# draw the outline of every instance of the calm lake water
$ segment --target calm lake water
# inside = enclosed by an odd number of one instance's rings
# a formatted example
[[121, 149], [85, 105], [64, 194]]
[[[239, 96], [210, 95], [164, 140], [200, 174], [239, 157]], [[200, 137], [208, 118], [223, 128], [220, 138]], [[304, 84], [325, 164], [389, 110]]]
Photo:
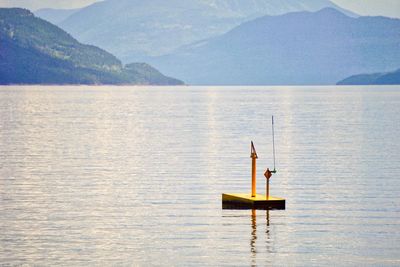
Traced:
[[[0, 87], [0, 265], [73, 266], [267, 266], [400, 266], [400, 87], [117, 87]], [[277, 172], [271, 179], [271, 195], [287, 198], [285, 211], [221, 210], [221, 196], [222, 192], [250, 192], [250, 141], [254, 140], [258, 154], [258, 192], [265, 193], [264, 170], [272, 165], [271, 114], [275, 116]]]

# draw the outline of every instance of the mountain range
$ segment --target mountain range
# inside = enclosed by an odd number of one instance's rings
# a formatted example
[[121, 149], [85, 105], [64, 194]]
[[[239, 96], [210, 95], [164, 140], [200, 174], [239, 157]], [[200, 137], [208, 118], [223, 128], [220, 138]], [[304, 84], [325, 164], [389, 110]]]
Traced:
[[[147, 62], [171, 77], [177, 77], [190, 84], [204, 85], [314, 85], [335, 84], [347, 77], [343, 83], [365, 79], [371, 82], [378, 77], [393, 74], [391, 70], [398, 68], [400, 59], [400, 20], [381, 17], [361, 17], [340, 8], [327, 0], [284, 0], [280, 1], [268, 0], [172, 0], [168, 1], [156, 0], [143, 1], [135, 0], [106, 0], [78, 10], [41, 10], [36, 13], [59, 24], [69, 32], [88, 43], [94, 43], [117, 53], [128, 63], [132, 59]], [[21, 65], [16, 69], [3, 67], [22, 63], [29, 65], [39, 52], [41, 60], [50, 55], [52, 65], [59, 67], [66, 63], [69, 69], [60, 73], [75, 73], [73, 81], [97, 83], [110, 82], [117, 83], [181, 83], [163, 75], [148, 65], [142, 64], [131, 64], [124, 66], [117, 58], [105, 51], [94, 46], [81, 44], [65, 32], [50, 24], [44, 26], [42, 19], [38, 25], [36, 21], [27, 21], [22, 31], [9, 30], [9, 25], [3, 25], [4, 45], [0, 49], [4, 74], [12, 70], [21, 71]], [[53, 67], [46, 71], [56, 77], [60, 72]], [[355, 73], [374, 73], [368, 74], [348, 77]], [[38, 70], [28, 68], [27, 75]], [[311, 10], [287, 13], [294, 10]], [[82, 68], [78, 73], [74, 68]], [[274, 15], [261, 16], [266, 13]], [[30, 61], [24, 59], [32, 57]], [[35, 26], [26, 26], [30, 23]]]
[[290, 12], [299, 11], [316, 11], [326, 7], [332, 7], [351, 15], [356, 15], [339, 7], [328, 0], [202, 0], [120, 0], [105, 0], [73, 12], [70, 16], [65, 16], [66, 12], [54, 10], [40, 10], [36, 14], [52, 21], [82, 42], [98, 46], [112, 53], [126, 62], [147, 60], [147, 56], [158, 56], [167, 54], [184, 45], [223, 34], [244, 22], [266, 15], [279, 15]]
[[17, 8], [1, 8], [0, 13], [0, 84], [174, 84], [183, 84], [178, 80], [167, 77], [147, 64], [136, 63], [123, 66], [120, 60], [108, 52], [94, 46], [81, 44], [64, 31], [52, 24], [36, 17], [28, 10]]
[[330, 7], [316, 12], [297, 12], [276, 16], [266, 16], [244, 23], [225, 34], [180, 48], [169, 55], [153, 58], [148, 62], [165, 73], [184, 80], [190, 84], [213, 85], [314, 85], [335, 84], [340, 80], [355, 73], [366, 73], [385, 72], [398, 68], [400, 61], [400, 20], [381, 17], [350, 17]]

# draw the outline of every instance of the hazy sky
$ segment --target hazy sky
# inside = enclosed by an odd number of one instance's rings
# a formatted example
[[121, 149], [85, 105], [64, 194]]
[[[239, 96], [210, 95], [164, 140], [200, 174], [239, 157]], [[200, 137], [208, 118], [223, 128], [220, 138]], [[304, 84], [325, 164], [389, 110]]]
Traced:
[[380, 15], [392, 17], [400, 17], [400, 0], [331, 0], [340, 6], [347, 9], [351, 10], [361, 15]]
[[0, 0], [0, 6], [3, 7], [24, 7], [29, 9], [34, 10], [42, 8], [70, 8], [68, 9], [83, 7], [88, 5], [94, 2], [98, 2], [100, 0]]
[[[400, 0], [331, 0], [334, 2], [343, 7], [351, 10], [359, 14], [364, 15], [381, 15], [393, 17], [400, 17]], [[0, 7], [10, 7], [15, 6], [24, 7], [33, 10], [50, 7], [51, 8], [76, 8], [85, 6], [100, 0], [0, 0]]]

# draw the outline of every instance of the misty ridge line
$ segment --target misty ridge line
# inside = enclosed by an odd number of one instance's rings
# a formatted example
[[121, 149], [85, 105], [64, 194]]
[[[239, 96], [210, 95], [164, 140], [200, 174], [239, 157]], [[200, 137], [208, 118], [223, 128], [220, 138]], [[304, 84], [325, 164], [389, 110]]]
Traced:
[[[281, 1], [261, 0], [248, 1], [242, 0], [208, 0], [174, 1], [124, 1], [108, 0], [82, 9], [64, 19], [59, 25], [83, 42], [97, 45], [116, 55], [125, 62], [139, 61], [149, 63], [168, 75], [183, 80], [188, 84], [211, 85], [234, 85], [329, 84], [335, 84], [346, 77], [360, 73], [387, 72], [397, 69], [400, 65], [395, 57], [391, 60], [384, 55], [382, 59], [377, 58], [381, 50], [392, 51], [393, 47], [381, 47], [366, 36], [367, 40], [352, 40], [352, 33], [345, 28], [357, 24], [358, 15], [342, 8], [328, 0], [304, 1], [285, 0]], [[372, 45], [366, 49], [349, 43], [365, 41]], [[297, 15], [296, 24], [286, 15], [297, 12], [310, 12]], [[322, 31], [313, 25], [338, 25]], [[341, 42], [345, 44], [341, 48], [329, 47], [326, 43], [334, 44]], [[332, 36], [323, 36], [323, 31], [342, 32]], [[276, 17], [277, 23], [270, 23], [273, 19], [261, 21], [264, 16]], [[327, 8], [335, 9], [339, 13], [329, 12], [317, 13]], [[350, 31], [368, 32], [368, 29], [354, 29]], [[266, 34], [265, 38], [252, 38]], [[234, 40], [228, 40], [236, 33]], [[382, 28], [374, 33], [387, 30]], [[343, 23], [349, 24], [339, 29]], [[295, 25], [305, 25], [296, 29]], [[259, 21], [257, 26], [252, 21]], [[310, 19], [314, 23], [307, 23]], [[386, 43], [384, 36], [382, 43]], [[311, 42], [314, 34], [315, 40]], [[364, 62], [359, 61], [364, 58]]]
[[388, 73], [400, 67], [398, 52], [394, 51], [399, 41], [396, 34], [398, 30], [398, 20], [381, 17], [361, 17], [327, 0], [307, 0], [303, 1], [283, 0], [278, 2], [270, 0], [254, 0], [250, 2], [246, 0], [199, 0], [181, 1], [175, 0], [166, 2], [161, 0], [141, 1], [107, 0], [76, 10], [60, 10], [46, 9], [36, 12], [37, 15], [56, 24], [81, 42], [96, 46], [110, 52], [125, 63], [134, 62], [147, 62], [168, 76], [174, 77], [194, 85], [314, 85], [335, 84], [349, 76], [361, 73]]
[[283, 0], [279, 1], [269, 0], [198, 0], [180, 1], [176, 0], [170, 1], [155, 0], [149, 1], [132, 1], [110, 0], [94, 4], [78, 10], [71, 14], [64, 10], [54, 11], [49, 10], [36, 12], [37, 15], [56, 24], [83, 43], [92, 44], [103, 48], [120, 58], [125, 62], [142, 61], [148, 57], [165, 55], [170, 53], [184, 45], [218, 36], [227, 32], [243, 23], [265, 15], [281, 15], [287, 13], [299, 11], [316, 11], [328, 7], [336, 8], [351, 16], [358, 15], [344, 9], [327, 0]]

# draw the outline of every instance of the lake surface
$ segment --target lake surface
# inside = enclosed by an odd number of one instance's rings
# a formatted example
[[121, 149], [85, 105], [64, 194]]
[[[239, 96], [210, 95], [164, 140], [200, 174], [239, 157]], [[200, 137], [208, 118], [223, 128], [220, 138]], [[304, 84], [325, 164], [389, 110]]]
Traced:
[[[296, 266], [400, 266], [400, 87], [90, 87], [51, 87], [0, 87], [0, 265], [76, 266]], [[221, 210], [221, 196], [223, 192], [250, 192], [251, 170], [250, 141], [254, 140], [258, 154], [258, 193], [265, 193], [265, 179], [262, 174], [267, 167], [273, 167], [272, 153], [271, 114], [275, 115], [275, 133], [278, 173], [271, 178], [271, 195], [287, 198], [285, 211]]]

